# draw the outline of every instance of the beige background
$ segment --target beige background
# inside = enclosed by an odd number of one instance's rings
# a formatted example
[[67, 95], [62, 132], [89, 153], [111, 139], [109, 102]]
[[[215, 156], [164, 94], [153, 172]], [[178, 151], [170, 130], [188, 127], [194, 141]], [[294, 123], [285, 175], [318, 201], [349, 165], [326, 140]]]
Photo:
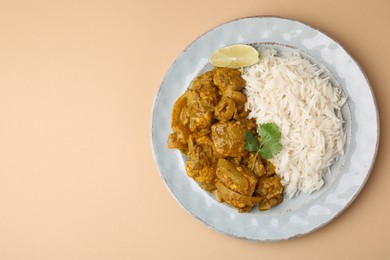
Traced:
[[[390, 1], [384, 0], [360, 1], [324, 0], [316, 1], [258, 0], [134, 1], [12, 1], [0, 0], [0, 259], [266, 259], [371, 259], [390, 259], [390, 171], [388, 127], [390, 103]], [[192, 40], [213, 27], [233, 19], [253, 15], [278, 15], [303, 21], [319, 28], [341, 43], [359, 62], [369, 78], [378, 102], [381, 122], [381, 141], [376, 163], [366, 186], [352, 205], [332, 223], [314, 233], [289, 241], [274, 243], [262, 243], [239, 240], [213, 231], [192, 217], [177, 204], [163, 183], [152, 157], [150, 138], [150, 121], [153, 101], [165, 73], [176, 57]]]

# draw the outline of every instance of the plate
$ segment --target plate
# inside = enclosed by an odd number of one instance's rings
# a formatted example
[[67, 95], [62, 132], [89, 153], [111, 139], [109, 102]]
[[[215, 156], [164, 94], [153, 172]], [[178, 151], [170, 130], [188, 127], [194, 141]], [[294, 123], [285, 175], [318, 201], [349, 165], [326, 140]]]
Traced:
[[[379, 139], [379, 118], [374, 96], [369, 83], [364, 73], [357, 63], [341, 45], [317, 29], [301, 22], [279, 17], [262, 16], [243, 18], [225, 23], [203, 34], [189, 45], [176, 59], [167, 72], [156, 96], [152, 113], [151, 132], [152, 145], [154, 157], [161, 175], [167, 187], [179, 204], [193, 216], [213, 229], [234, 237], [259, 241], [273, 241], [284, 240], [310, 233], [330, 222], [351, 204], [363, 187], [371, 171], [376, 155]], [[309, 195], [302, 194], [292, 199], [286, 199], [282, 204], [267, 211], [261, 212], [255, 209], [250, 213], [238, 213], [237, 210], [225, 204], [217, 202], [213, 196], [200, 188], [197, 183], [187, 176], [185, 170], [185, 157], [177, 150], [167, 149], [167, 139], [170, 132], [171, 111], [175, 101], [186, 89], [194, 78], [209, 67], [208, 58], [211, 53], [220, 47], [238, 43], [275, 48], [282, 52], [296, 50], [316, 64], [326, 69], [325, 74], [330, 77], [334, 87], [341, 87], [347, 98], [347, 104], [342, 111], [345, 121], [345, 127], [348, 139], [346, 152], [331, 168], [331, 173], [326, 176], [326, 185], [319, 191]]]

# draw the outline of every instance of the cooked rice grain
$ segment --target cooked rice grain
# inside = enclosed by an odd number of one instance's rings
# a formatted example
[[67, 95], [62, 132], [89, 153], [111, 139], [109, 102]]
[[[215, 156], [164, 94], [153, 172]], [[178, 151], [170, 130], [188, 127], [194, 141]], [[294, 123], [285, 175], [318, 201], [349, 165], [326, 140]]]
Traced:
[[290, 199], [301, 192], [309, 193], [319, 190], [324, 184], [323, 176], [332, 164], [344, 150], [345, 138], [341, 108], [345, 104], [346, 100], [339, 88], [333, 87], [327, 78], [320, 76], [324, 72], [309, 61], [303, 58], [296, 52], [280, 56], [275, 49], [262, 49], [260, 53], [260, 62], [243, 70], [243, 77], [247, 83], [245, 91], [248, 98], [246, 106], [251, 110], [249, 117], [255, 118], [258, 124], [274, 122], [279, 126], [282, 134], [282, 151], [272, 159], [285, 187], [285, 193]]

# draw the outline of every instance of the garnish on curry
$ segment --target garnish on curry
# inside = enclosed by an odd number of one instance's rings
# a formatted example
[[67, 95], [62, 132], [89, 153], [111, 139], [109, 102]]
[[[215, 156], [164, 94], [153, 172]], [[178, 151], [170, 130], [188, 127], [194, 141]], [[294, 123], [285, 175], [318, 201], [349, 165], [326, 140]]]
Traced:
[[[267, 210], [277, 205], [283, 201], [283, 188], [280, 178], [275, 172], [275, 166], [258, 152], [262, 143], [260, 137], [256, 135], [257, 127], [255, 120], [247, 118], [249, 111], [245, 110], [246, 96], [242, 91], [246, 83], [239, 70], [227, 68], [215, 68], [195, 78], [185, 93], [178, 98], [173, 107], [171, 125], [172, 131], [168, 139], [168, 147], [178, 149], [189, 157], [185, 167], [188, 176], [192, 178], [204, 189], [211, 192], [215, 191], [218, 201], [226, 203], [238, 209], [239, 212], [250, 212], [254, 206], [258, 205], [260, 210]], [[257, 138], [258, 146], [253, 149], [248, 149], [248, 131], [252, 139], [252, 143], [256, 143], [252, 138]]]

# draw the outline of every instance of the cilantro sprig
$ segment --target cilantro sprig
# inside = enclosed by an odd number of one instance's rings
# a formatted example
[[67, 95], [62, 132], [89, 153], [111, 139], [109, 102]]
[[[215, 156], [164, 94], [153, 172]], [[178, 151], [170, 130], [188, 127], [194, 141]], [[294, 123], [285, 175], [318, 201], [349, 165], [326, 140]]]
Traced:
[[275, 123], [271, 122], [272, 123], [266, 123], [262, 124], [258, 127], [257, 132], [260, 137], [260, 143], [257, 137], [253, 133], [249, 131], [246, 132], [245, 137], [246, 144], [245, 149], [250, 152], [256, 152], [252, 169], [259, 153], [263, 159], [269, 159], [280, 152], [282, 148], [282, 144], [280, 143], [281, 135], [279, 128]]

